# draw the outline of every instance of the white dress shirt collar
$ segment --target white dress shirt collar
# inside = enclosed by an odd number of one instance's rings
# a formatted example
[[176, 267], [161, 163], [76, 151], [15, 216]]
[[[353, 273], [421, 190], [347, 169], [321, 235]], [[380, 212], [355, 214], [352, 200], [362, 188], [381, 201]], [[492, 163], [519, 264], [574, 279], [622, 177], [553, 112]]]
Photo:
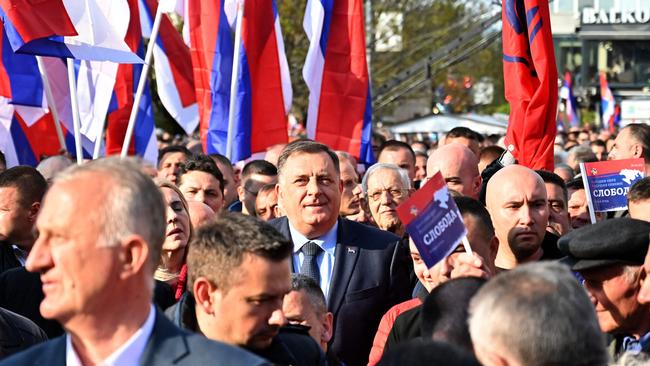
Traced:
[[337, 220], [334, 226], [327, 232], [323, 235], [317, 238], [313, 239], [309, 239], [296, 230], [289, 221], [289, 227], [290, 233], [294, 246], [294, 254], [300, 251], [303, 245], [310, 241], [315, 243], [319, 246], [326, 252], [334, 257], [337, 240], [338, 220]]
[[[150, 305], [150, 312], [145, 322], [127, 341], [99, 364], [105, 366], [137, 366], [144, 352], [147, 343], [152, 333], [155, 320], [155, 309], [153, 305]], [[83, 366], [72, 344], [71, 337], [68, 333], [66, 336], [66, 366]]]

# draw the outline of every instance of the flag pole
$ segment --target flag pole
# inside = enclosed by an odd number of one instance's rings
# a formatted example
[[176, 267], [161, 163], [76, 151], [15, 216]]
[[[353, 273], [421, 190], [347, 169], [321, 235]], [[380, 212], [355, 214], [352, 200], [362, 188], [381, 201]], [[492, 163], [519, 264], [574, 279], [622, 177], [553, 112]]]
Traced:
[[71, 58], [66, 58], [67, 64], [68, 79], [70, 91], [70, 95], [72, 111], [74, 132], [75, 144], [75, 149], [77, 157], [77, 164], [80, 165], [83, 163], [83, 155], [81, 138], [80, 125], [79, 108], [77, 98], [77, 92], [74, 67], [74, 60]]
[[139, 106], [146, 82], [147, 76], [150, 66], [156, 40], [158, 35], [164, 7], [163, 5], [159, 3], [157, 8], [156, 13], [152, 27], [151, 36], [148, 44], [142, 71], [139, 80], [136, 92], [125, 135], [121, 152], [121, 157], [123, 158], [127, 157], [129, 148], [133, 133], [135, 123], [139, 110]]
[[103, 133], [105, 125], [106, 119], [105, 117], [101, 124], [101, 128], [99, 130], [99, 134], [96, 138], [93, 153], [92, 159], [95, 160], [99, 158], [99, 156], [101, 148], [101, 144], [103, 137]]
[[241, 0], [237, 2], [237, 14], [234, 51], [230, 95], [229, 109], [228, 126], [226, 152], [226, 157], [232, 161], [232, 151], [234, 136], [235, 114], [236, 95], [238, 86], [239, 60], [240, 53], [241, 33], [243, 20], [244, 6], [245, 1]]
[[36, 56], [37, 63], [42, 80], [44, 85], [46, 100], [54, 121], [55, 128], [60, 145], [61, 146], [61, 150], [65, 152], [67, 150], [64, 137], [58, 116], [58, 111], [54, 101], [48, 77], [46, 73], [44, 65], [42, 60], [42, 56]]

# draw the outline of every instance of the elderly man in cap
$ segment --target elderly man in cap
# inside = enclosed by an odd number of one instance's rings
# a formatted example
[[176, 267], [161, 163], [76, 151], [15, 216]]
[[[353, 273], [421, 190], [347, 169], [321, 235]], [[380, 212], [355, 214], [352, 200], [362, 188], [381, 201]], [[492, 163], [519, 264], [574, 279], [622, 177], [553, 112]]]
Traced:
[[605, 221], [576, 230], [561, 238], [558, 244], [561, 251], [568, 256], [563, 260], [584, 278], [584, 284], [594, 305], [601, 330], [613, 336], [614, 340], [610, 347], [611, 354], [617, 355], [625, 351], [636, 353], [642, 352], [650, 354], [650, 304], [641, 304], [638, 298], [646, 276], [642, 266], [648, 247], [650, 223], [629, 218], [619, 218]]

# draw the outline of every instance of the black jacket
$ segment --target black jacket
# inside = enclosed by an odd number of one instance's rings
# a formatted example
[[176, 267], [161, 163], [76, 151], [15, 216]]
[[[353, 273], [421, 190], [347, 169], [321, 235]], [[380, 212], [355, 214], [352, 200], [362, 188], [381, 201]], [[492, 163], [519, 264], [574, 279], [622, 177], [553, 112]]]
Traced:
[[[141, 366], [192, 365], [269, 365], [266, 361], [237, 347], [233, 347], [222, 343], [209, 340], [204, 337], [188, 333], [175, 326], [160, 312], [156, 310], [154, 327], [151, 335], [147, 342], [139, 363]], [[0, 366], [23, 366], [27, 365], [50, 366], [66, 366], [66, 337], [62, 336], [53, 340], [40, 344], [0, 362]]]
[[[409, 299], [412, 289], [409, 280], [409, 267], [404, 259], [408, 254], [400, 239], [391, 233], [351, 221], [343, 218], [339, 218], [334, 263], [327, 302], [328, 308], [334, 315], [333, 338], [330, 345], [331, 349], [347, 366], [366, 366], [374, 337], [382, 316], [394, 305]], [[289, 239], [291, 239], [287, 217], [282, 217], [268, 222]]]
[[47, 340], [47, 336], [38, 326], [28, 319], [5, 309], [0, 308], [0, 359], [4, 358], [15, 353], [19, 352], [36, 344]]
[[[308, 333], [308, 328], [299, 326], [286, 326], [280, 328], [280, 332], [274, 339], [271, 345], [267, 348], [263, 350], [247, 350], [270, 361], [275, 365], [282, 365], [313, 366], [326, 365], [326, 361], [325, 356], [316, 341], [311, 338]], [[167, 309], [165, 313], [167, 317], [171, 319], [174, 324], [184, 329], [194, 332], [200, 333], [196, 317], [195, 306], [195, 300], [189, 292], [185, 292], [177, 304]]]
[[25, 317], [31, 320], [47, 334], [48, 338], [51, 339], [63, 334], [63, 329], [59, 323], [53, 320], [46, 319], [41, 315], [39, 310], [40, 304], [44, 297], [42, 289], [42, 284], [39, 273], [30, 273], [23, 267], [17, 267], [0, 274], [0, 306]]
[[21, 267], [22, 266], [16, 257], [12, 245], [7, 242], [3, 241], [0, 244], [0, 273], [2, 273], [13, 268]]

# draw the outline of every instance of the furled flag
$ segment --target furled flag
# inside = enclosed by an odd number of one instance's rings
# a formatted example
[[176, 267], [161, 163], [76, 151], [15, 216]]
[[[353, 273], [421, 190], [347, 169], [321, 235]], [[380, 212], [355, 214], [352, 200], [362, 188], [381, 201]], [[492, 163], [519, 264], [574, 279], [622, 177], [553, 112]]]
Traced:
[[[108, 124], [106, 135], [106, 155], [120, 154], [125, 136], [139, 78], [143, 67], [137, 64], [119, 64], [113, 96], [109, 107]], [[140, 109], [135, 123], [133, 137], [128, 151], [129, 155], [138, 155], [155, 166], [157, 164], [158, 150], [152, 108], [152, 100], [147, 81], [140, 103], [136, 108]], [[144, 56], [144, 45], [140, 23], [140, 17], [138, 9], [138, 0], [128, 0], [131, 17], [130, 17], [128, 29], [125, 39], [131, 50], [141, 56]]]
[[502, 8], [503, 63], [504, 67], [505, 95], [510, 104], [510, 116], [505, 140], [506, 146], [521, 164], [533, 169], [553, 170], [554, 162], [553, 150], [556, 131], [556, 118], [558, 90], [557, 85], [557, 73], [551, 31], [548, 2], [537, 0], [504, 0]]
[[142, 63], [142, 59], [132, 52], [113, 27], [113, 23], [120, 20], [105, 12], [113, 1], [99, 3], [95, 0], [50, 0], [30, 1], [0, 0], [0, 16], [14, 52], [69, 58], [126, 63]]
[[577, 102], [572, 89], [572, 84], [570, 72], [566, 71], [564, 79], [562, 85], [559, 92], [561, 97], [565, 102], [565, 113], [567, 121], [570, 127], [580, 127], [580, 118], [578, 113]]
[[[241, 49], [239, 60], [237, 99], [235, 104], [232, 161], [240, 161], [275, 144], [287, 142], [287, 119], [292, 95], [289, 74], [275, 1], [263, 0], [246, 0], [242, 26]], [[232, 29], [229, 23], [234, 23], [234, 18], [227, 19], [227, 9], [233, 9], [234, 0], [227, 1], [201, 2], [197, 0], [188, 3], [190, 39], [196, 91], [201, 119], [201, 136], [205, 152], [227, 154], [229, 103], [233, 52]]]
[[372, 124], [372, 113], [370, 83], [366, 55], [363, 0], [308, 0], [303, 25], [310, 43], [309, 49], [302, 73], [310, 92], [307, 119], [307, 131], [308, 137], [326, 144], [334, 149], [347, 151], [364, 163], [374, 162], [371, 144]]
[[603, 129], [608, 130], [614, 130], [616, 115], [616, 103], [612, 92], [608, 85], [606, 74], [602, 71], [599, 76], [600, 78], [601, 109], [601, 118], [603, 125]]
[[[169, 113], [178, 123], [188, 135], [194, 132], [199, 122], [198, 108], [194, 86], [191, 58], [189, 48], [183, 41], [180, 34], [174, 27], [167, 15], [163, 14], [158, 35], [153, 52], [155, 74], [158, 94], [163, 105]], [[151, 38], [151, 32], [158, 4], [157, 0], [139, 0], [142, 32], [145, 38]]]

